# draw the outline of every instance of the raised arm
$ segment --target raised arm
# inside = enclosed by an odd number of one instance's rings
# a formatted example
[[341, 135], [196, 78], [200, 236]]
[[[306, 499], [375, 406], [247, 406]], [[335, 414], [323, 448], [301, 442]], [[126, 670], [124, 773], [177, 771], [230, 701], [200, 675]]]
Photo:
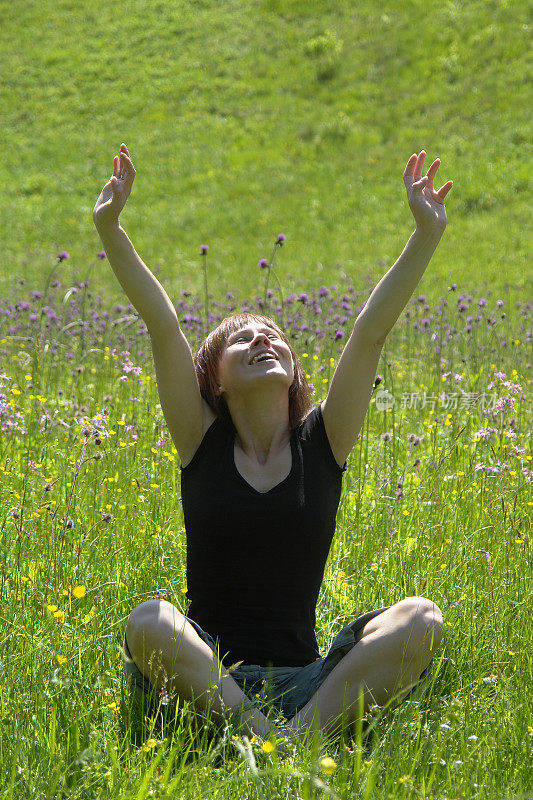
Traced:
[[362, 425], [371, 395], [381, 350], [386, 337], [401, 314], [424, 272], [438, 244], [446, 226], [444, 199], [452, 186], [452, 180], [446, 183], [436, 192], [434, 188], [434, 176], [440, 164], [440, 158], [434, 161], [422, 179], [422, 169], [426, 153], [422, 150], [419, 155], [413, 154], [407, 163], [403, 176], [410, 208], [416, 223], [416, 228], [399, 258], [374, 289], [363, 310], [356, 319], [352, 333], [343, 351], [332, 380], [327, 397], [322, 406], [325, 427], [336, 460], [341, 465], [352, 448]]
[[119, 156], [114, 157], [113, 175], [103, 188], [93, 210], [93, 219], [109, 261], [118, 280], [132, 304], [145, 322], [151, 338], [159, 395], [164, 416], [182, 463], [187, 463], [199, 445], [205, 429], [215, 416], [206, 402], [201, 398], [190, 348], [186, 338], [181, 330], [175, 309], [164, 289], [136, 252], [129, 238], [119, 223], [119, 216], [128, 199], [136, 173], [126, 146], [122, 143]]

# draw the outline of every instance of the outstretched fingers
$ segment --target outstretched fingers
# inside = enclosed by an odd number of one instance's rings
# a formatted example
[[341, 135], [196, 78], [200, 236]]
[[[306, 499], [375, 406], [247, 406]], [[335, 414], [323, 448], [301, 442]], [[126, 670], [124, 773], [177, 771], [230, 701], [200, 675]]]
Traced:
[[125, 187], [130, 188], [136, 173], [128, 151], [126, 145], [123, 143], [120, 148], [119, 155], [115, 157], [115, 165], [118, 159], [119, 165], [119, 169], [117, 175], [118, 179], [125, 181]]
[[409, 159], [406, 165], [403, 176], [404, 182], [407, 189], [411, 188], [414, 178], [413, 178], [415, 163], [416, 165], [417, 155], [413, 154]]
[[421, 178], [423, 165], [426, 155], [426, 151], [421, 151], [418, 155], [415, 153], [411, 156], [407, 163], [403, 176], [405, 185], [408, 191], [410, 190], [414, 183], [418, 182]]
[[429, 168], [427, 172], [428, 181], [426, 185], [430, 191], [434, 191], [434, 177], [441, 163], [440, 158], [436, 158]]
[[424, 161], [426, 156], [426, 153], [423, 149], [417, 157], [414, 167], [413, 177], [415, 182], [421, 179]]
[[446, 196], [452, 187], [454, 182], [450, 180], [445, 183], [436, 193], [437, 198], [443, 201]]

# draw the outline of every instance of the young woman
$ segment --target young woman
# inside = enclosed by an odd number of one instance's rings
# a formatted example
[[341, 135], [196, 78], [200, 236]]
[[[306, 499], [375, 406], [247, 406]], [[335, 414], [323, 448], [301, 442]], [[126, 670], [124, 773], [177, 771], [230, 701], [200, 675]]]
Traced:
[[280, 711], [281, 733], [303, 737], [312, 724], [329, 733], [357, 720], [362, 695], [363, 709], [404, 698], [423, 675], [442, 639], [443, 625], [441, 610], [425, 597], [408, 597], [388, 607], [367, 612], [341, 630], [325, 658], [320, 656], [315, 635], [315, 607], [333, 534], [345, 463], [361, 428], [371, 395], [382, 346], [425, 270], [446, 226], [444, 199], [453, 184], [450, 180], [436, 192], [433, 179], [441, 161], [436, 159], [422, 178], [425, 151], [410, 156], [403, 177], [416, 227], [399, 259], [375, 288], [355, 324], [341, 356], [325, 400], [313, 409], [302, 365], [281, 329], [267, 317], [250, 314], [227, 317], [207, 338], [193, 357], [169, 297], [139, 257], [118, 219], [130, 193], [136, 173], [126, 146], [122, 144], [110, 178], [94, 207], [93, 218], [110, 263], [126, 294], [145, 322], [151, 338], [161, 407], [181, 461], [182, 496], [187, 540], [188, 617], [166, 600], [152, 598], [133, 609], [128, 619], [125, 641], [125, 670], [136, 691], [156, 690], [192, 703], [218, 721], [236, 712], [246, 732], [267, 736], [272, 726], [269, 708]]

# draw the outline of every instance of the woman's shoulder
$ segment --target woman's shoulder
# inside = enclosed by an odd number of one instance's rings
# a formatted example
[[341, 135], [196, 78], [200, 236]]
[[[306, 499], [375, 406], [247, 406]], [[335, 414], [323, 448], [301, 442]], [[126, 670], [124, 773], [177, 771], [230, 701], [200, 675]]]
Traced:
[[301, 436], [307, 436], [323, 424], [322, 421], [322, 415], [320, 403], [319, 403], [306, 411], [301, 421], [297, 424], [296, 429]]
[[185, 470], [197, 461], [208, 440], [212, 438], [220, 429], [225, 430], [228, 426], [224, 419], [220, 416], [216, 414], [206, 402], [202, 399], [202, 436], [190, 458], [184, 463], [182, 460], [181, 469]]
[[214, 412], [206, 401], [202, 398], [202, 438], [215, 420], [220, 419], [220, 417]]

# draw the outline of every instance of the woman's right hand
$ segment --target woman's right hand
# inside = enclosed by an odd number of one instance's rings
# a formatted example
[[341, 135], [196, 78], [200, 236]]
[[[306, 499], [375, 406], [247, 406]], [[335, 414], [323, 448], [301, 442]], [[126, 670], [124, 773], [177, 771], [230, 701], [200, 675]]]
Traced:
[[108, 227], [118, 225], [118, 218], [130, 194], [136, 172], [134, 168], [126, 145], [122, 143], [120, 149], [119, 155], [114, 158], [113, 175], [103, 188], [93, 210], [93, 220], [97, 228], [101, 226]]

